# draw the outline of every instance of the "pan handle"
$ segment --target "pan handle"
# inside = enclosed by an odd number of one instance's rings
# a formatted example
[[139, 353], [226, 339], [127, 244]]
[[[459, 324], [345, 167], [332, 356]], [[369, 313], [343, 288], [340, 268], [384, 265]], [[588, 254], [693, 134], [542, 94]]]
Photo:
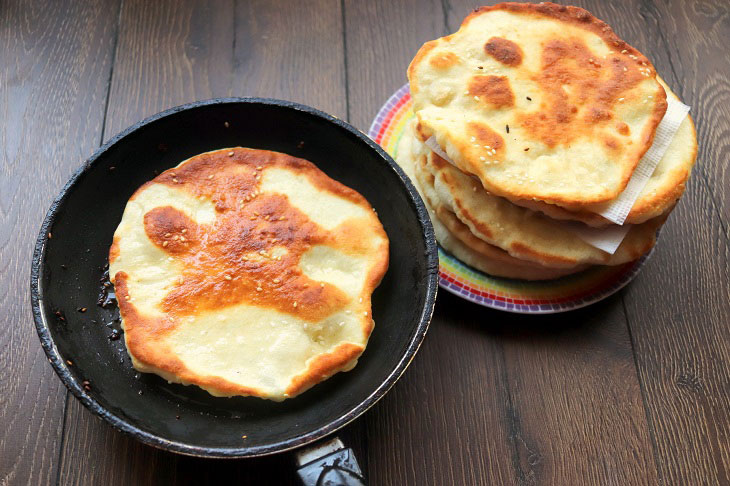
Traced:
[[366, 486], [367, 483], [351, 448], [345, 448], [339, 437], [324, 441], [302, 449], [296, 453], [296, 457], [299, 478], [304, 486]]

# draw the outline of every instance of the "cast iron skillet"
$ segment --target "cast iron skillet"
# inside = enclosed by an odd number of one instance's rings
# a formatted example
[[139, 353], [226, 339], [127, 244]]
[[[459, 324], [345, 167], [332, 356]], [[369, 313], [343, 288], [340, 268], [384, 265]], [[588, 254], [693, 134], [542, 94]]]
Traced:
[[[104, 144], [70, 180], [49, 210], [39, 233], [32, 264], [31, 285], [33, 315], [43, 348], [62, 381], [87, 408], [117, 428], [150, 445], [183, 454], [223, 458], [259, 456], [288, 450], [311, 442], [341, 428], [372, 406], [396, 381], [413, 358], [428, 328], [437, 289], [437, 251], [432, 228], [423, 204], [409, 180], [386, 153], [362, 133], [342, 121], [317, 110], [291, 102], [252, 98], [229, 98], [198, 102], [170, 109], [133, 126]], [[253, 398], [216, 398], [197, 388], [168, 383], [155, 375], [135, 373], [121, 338], [114, 340], [120, 331], [117, 308], [97, 306], [109, 247], [128, 198], [141, 184], [183, 160], [205, 151], [234, 146], [258, 148], [283, 152], [309, 160], [333, 178], [361, 192], [376, 209], [390, 240], [390, 268], [373, 296], [373, 315], [376, 325], [367, 348], [354, 370], [336, 375], [295, 398], [279, 403]]]

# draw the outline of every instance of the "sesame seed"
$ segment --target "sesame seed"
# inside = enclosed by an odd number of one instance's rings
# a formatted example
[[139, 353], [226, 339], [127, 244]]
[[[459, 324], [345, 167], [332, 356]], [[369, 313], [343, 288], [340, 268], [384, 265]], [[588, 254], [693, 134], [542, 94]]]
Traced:
[[179, 181], [178, 179], [173, 177], [173, 182], [178, 183]]
[[626, 51], [625, 49], [620, 52], [623, 54], [627, 53], [627, 49]]
[[474, 99], [478, 101], [479, 99], [479, 97], [478, 96], [474, 96]]
[[280, 279], [276, 278], [272, 281], [275, 283], [280, 283]]
[[617, 99], [619, 100], [618, 101], [620, 102], [624, 100], [624, 98], [622, 97]]
[[298, 303], [296, 300], [293, 304], [293, 307], [297, 307]]
[[262, 170], [263, 167], [261, 166], [257, 166], [256, 169], [257, 170], [259, 171]]
[[484, 156], [480, 156], [480, 160], [483, 161], [487, 160], [486, 159]]
[[363, 316], [368, 316], [368, 312], [366, 311], [365, 310], [363, 314], [365, 315]]
[[181, 242], [185, 242], [186, 240], [187, 239], [183, 236], [181, 236], [180, 239]]
[[163, 247], [167, 247], [169, 243], [169, 241], [164, 241], [162, 244]]
[[262, 287], [260, 287], [260, 286], [255, 289], [259, 292], [261, 292], [263, 290]]
[[254, 220], [257, 218], [255, 216], [251, 216], [249, 219], [253, 221]]
[[227, 122], [224, 122], [224, 127], [227, 128], [230, 126], [229, 122], [225, 121]]
[[167, 238], [169, 238], [171, 235], [171, 233], [166, 233], [164, 236]]
[[349, 314], [347, 315], [351, 314], [351, 311], [350, 310], [346, 310], [345, 313], [345, 314]]
[[185, 229], [184, 227], [181, 231], [182, 234], [185, 234], [187, 231], [186, 227]]
[[232, 280], [232, 277], [230, 275], [226, 275], [223, 277], [227, 280]]
[[344, 321], [340, 321], [338, 325], [340, 326], [344, 326], [345, 322]]
[[623, 67], [623, 69], [625, 72], [629, 70], [625, 67]]
[[231, 157], [234, 155], [234, 152], [232, 151], [228, 153], [228, 156]]
[[362, 303], [363, 300], [361, 296], [359, 299], [359, 303]]
[[174, 235], [172, 239], [176, 241], [179, 239], [179, 235]]
[[324, 283], [320, 283], [320, 287], [324, 288], [323, 287], [326, 285]]

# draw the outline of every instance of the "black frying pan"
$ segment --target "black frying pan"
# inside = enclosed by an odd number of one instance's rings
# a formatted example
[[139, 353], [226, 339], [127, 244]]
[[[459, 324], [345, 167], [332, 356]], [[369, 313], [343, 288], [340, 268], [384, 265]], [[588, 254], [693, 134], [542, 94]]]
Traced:
[[[42, 225], [32, 263], [31, 288], [34, 319], [45, 352], [64, 384], [87, 408], [117, 428], [150, 445], [185, 454], [221, 458], [262, 456], [302, 446], [336, 431], [368, 409], [392, 386], [415, 355], [430, 322], [437, 288], [437, 253], [433, 232], [423, 204], [409, 180], [384, 151], [362, 133], [342, 121], [314, 109], [289, 102], [265, 99], [235, 98], [198, 102], [174, 108], [142, 121], [117, 136], [100, 148], [69, 181], [50, 209]], [[128, 198], [140, 185], [181, 161], [199, 153], [234, 145], [279, 151], [307, 159], [335, 179], [361, 192], [375, 208], [390, 239], [390, 268], [373, 297], [373, 315], [376, 325], [367, 348], [354, 370], [338, 374], [297, 397], [280, 403], [253, 398], [216, 398], [195, 387], [170, 384], [155, 375], [136, 373], [125, 350], [115, 305], [104, 308], [97, 305], [112, 237]]]

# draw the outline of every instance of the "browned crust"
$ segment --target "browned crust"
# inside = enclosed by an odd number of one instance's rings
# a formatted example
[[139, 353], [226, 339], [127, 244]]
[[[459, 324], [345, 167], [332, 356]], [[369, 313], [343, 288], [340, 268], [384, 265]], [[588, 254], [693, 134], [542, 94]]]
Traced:
[[[486, 273], [502, 277], [529, 280], [548, 280], [579, 272], [590, 266], [583, 264], [569, 267], [562, 266], [558, 268], [548, 267], [536, 262], [520, 259], [511, 255], [503, 249], [488, 243], [475, 236], [467, 225], [460, 221], [454, 213], [441, 204], [431, 199], [426, 191], [422, 191], [425, 203], [432, 212], [432, 216], [438, 219], [449, 233], [466, 247], [481, 257], [481, 270]], [[421, 186], [429, 186], [433, 188], [435, 178], [433, 174], [425, 168], [425, 156], [415, 162], [420, 170], [416, 171], [417, 184]]]
[[[454, 213], [439, 205], [434, 211], [436, 215], [450, 233], [467, 247], [490, 261], [503, 265], [504, 267], [499, 276], [505, 276], [509, 278], [517, 278], [531, 280], [548, 280], [579, 272], [589, 267], [589, 265], [581, 264], [567, 268], [562, 267], [558, 268], [548, 267], [536, 262], [518, 259], [500, 248], [485, 242], [472, 234], [470, 229], [456, 217]], [[433, 203], [429, 201], [430, 206], [434, 207]]]
[[343, 343], [339, 345], [330, 353], [318, 356], [310, 362], [305, 372], [293, 378], [286, 390], [286, 394], [291, 397], [296, 395], [306, 390], [316, 384], [328, 378], [337, 372], [343, 370], [354, 360], [358, 358], [365, 348], [351, 343]]
[[151, 319], [142, 316], [128, 300], [129, 295], [127, 283], [128, 275], [119, 271], [113, 280], [125, 331], [125, 343], [129, 353], [137, 361], [150, 368], [161, 371], [165, 374], [172, 375], [177, 379], [185, 383], [191, 383], [217, 391], [220, 395], [263, 396], [264, 392], [255, 388], [240, 385], [216, 376], [201, 376], [191, 370], [179, 359], [174, 354], [164, 342], [164, 334], [175, 325], [171, 322], [165, 322], [164, 318]]
[[690, 175], [691, 167], [696, 159], [698, 147], [696, 136], [696, 129], [693, 121], [689, 113], [687, 116], [691, 125], [693, 136], [693, 151], [691, 156], [693, 163], [688, 167], [673, 170], [674, 178], [664, 186], [669, 187], [669, 190], [660, 194], [655, 199], [644, 201], [639, 200], [632, 208], [626, 220], [629, 223], [638, 224], [657, 216], [658, 214], [667, 213], [671, 210], [682, 195], [685, 189], [685, 185]]
[[523, 54], [521, 48], [514, 42], [503, 38], [495, 37], [491, 37], [484, 46], [485, 52], [501, 63], [508, 66], [517, 66], [521, 64]]
[[[173, 375], [186, 382], [217, 390], [222, 394], [264, 396], [262, 391], [240, 386], [215, 376], [203, 377], [194, 374], [168, 352], [162, 338], [174, 330], [181, 317], [205, 310], [213, 310], [244, 302], [261, 307], [268, 307], [311, 321], [316, 321], [349, 304], [350, 298], [332, 284], [321, 285], [305, 276], [298, 267], [299, 257], [313, 245], [324, 244], [352, 253], [368, 253], [377, 257], [365, 277], [360, 308], [367, 313], [361, 319], [363, 340], [367, 341], [374, 324], [371, 318], [370, 296], [383, 278], [389, 263], [389, 244], [387, 235], [376, 217], [377, 224], [368, 224], [368, 235], [379, 235], [379, 246], [370, 249], [367, 243], [373, 239], [363, 238], [363, 224], [344, 223], [331, 232], [319, 227], [287, 202], [285, 196], [266, 194], [246, 199], [257, 191], [258, 183], [257, 173], [272, 165], [295, 169], [319, 188], [348, 200], [373, 213], [372, 207], [362, 195], [327, 176], [308, 161], [275, 152], [238, 148], [231, 148], [199, 155], [164, 173], [141, 187], [130, 200], [153, 182], [171, 185], [212, 201], [217, 211], [216, 228], [198, 224], [174, 207], [158, 207], [144, 214], [145, 231], [152, 244], [184, 263], [183, 278], [161, 303], [167, 318], [151, 318], [139, 314], [128, 301], [127, 276], [123, 271], [112, 277], [117, 289], [128, 349], [135, 359], [148, 366]], [[289, 252], [280, 260], [268, 259], [263, 262], [241, 259], [241, 255], [268, 251], [277, 245], [284, 245]], [[116, 237], [110, 251], [110, 262], [118, 256], [119, 247]], [[256, 239], [257, 234], [265, 234], [268, 238]]]
[[115, 236], [113, 239], [112, 245], [110, 247], [109, 254], [109, 258], [108, 260], [110, 264], [114, 262], [119, 255], [120, 250], [119, 245], [118, 238]]
[[[522, 14], [548, 17], [574, 25], [596, 34], [616, 53], [622, 56], [622, 62], [632, 63], [645, 69], [650, 69], [650, 78], [656, 78], [656, 71], [650, 61], [639, 51], [617, 36], [609, 25], [594, 16], [586, 10], [579, 7], [565, 6], [547, 2], [536, 4], [507, 2], [495, 5], [476, 8], [464, 19], [459, 30], [467, 26], [474, 18], [492, 11], [500, 10]], [[489, 190], [504, 197], [515, 197], [530, 199], [537, 197], [548, 202], [572, 207], [587, 204], [606, 202], [616, 197], [626, 186], [633, 172], [641, 159], [653, 142], [657, 127], [665, 114], [667, 106], [665, 89], [660, 84], [654, 95], [654, 108], [652, 114], [641, 135], [641, 142], [626, 158], [627, 163], [623, 170], [617, 191], [605, 189], [591, 197], [582, 197], [578, 199], [554, 193], [548, 197], [530, 193], [525, 190], [520, 194], [506, 194], [497, 187], [493, 187], [488, 181], [483, 181]], [[415, 67], [421, 63], [427, 55], [443, 41], [448, 42], [454, 34], [425, 43], [417, 53], [408, 68], [408, 76], [412, 93], [417, 93], [420, 88], [414, 75]], [[431, 136], [427, 129], [421, 128], [418, 135], [424, 140]], [[461, 167], [463, 170], [474, 173], [469, 167]], [[455, 143], [461, 153], [465, 148]]]

